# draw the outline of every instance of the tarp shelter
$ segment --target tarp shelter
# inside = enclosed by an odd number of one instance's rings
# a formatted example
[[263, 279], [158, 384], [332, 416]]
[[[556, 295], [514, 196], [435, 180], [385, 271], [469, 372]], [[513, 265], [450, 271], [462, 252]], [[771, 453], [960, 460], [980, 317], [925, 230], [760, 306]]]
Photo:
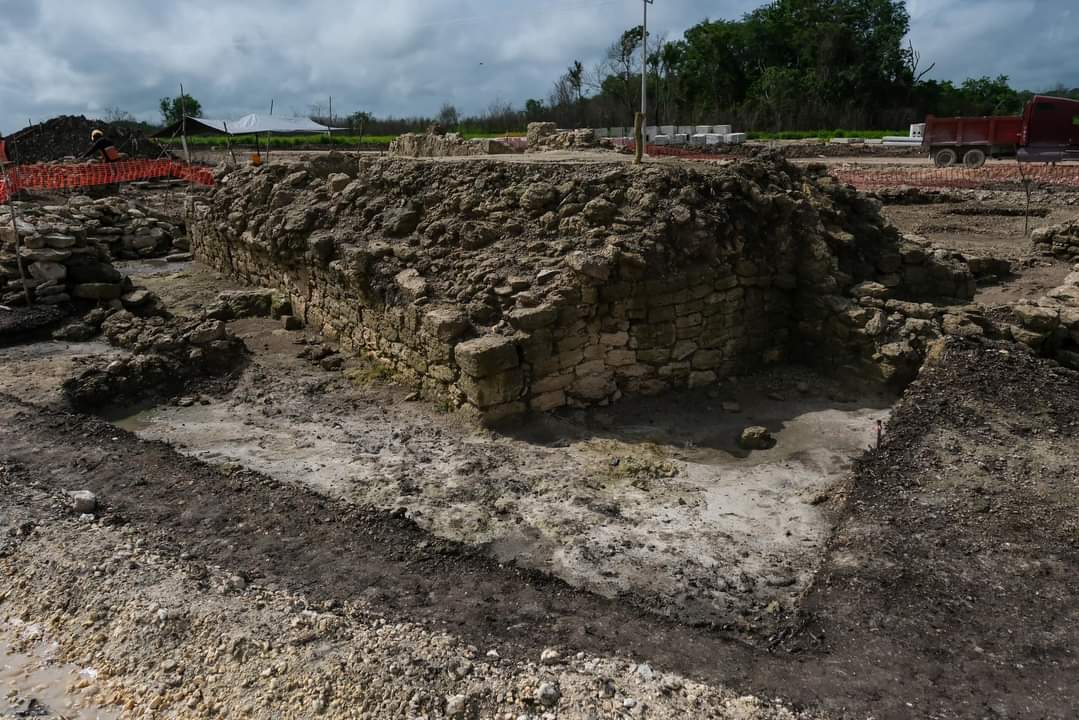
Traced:
[[265, 133], [284, 134], [298, 134], [324, 133], [344, 128], [332, 128], [305, 118], [291, 118], [253, 113], [234, 120], [187, 117], [156, 132], [152, 137], [175, 137], [181, 135], [211, 135], [215, 134], [236, 135], [245, 135]]

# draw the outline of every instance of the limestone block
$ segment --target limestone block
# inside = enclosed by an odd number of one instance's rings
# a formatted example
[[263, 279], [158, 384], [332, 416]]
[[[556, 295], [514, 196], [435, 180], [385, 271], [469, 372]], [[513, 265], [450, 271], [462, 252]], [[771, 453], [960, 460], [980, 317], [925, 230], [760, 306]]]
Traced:
[[557, 308], [549, 304], [543, 304], [535, 307], [525, 308], [518, 308], [506, 313], [505, 317], [513, 327], [526, 331], [532, 331], [553, 325], [557, 321], [559, 312]]
[[427, 296], [428, 292], [428, 285], [426, 281], [415, 268], [408, 268], [398, 273], [395, 277], [395, 282], [404, 297], [411, 301]]
[[587, 400], [596, 401], [605, 399], [616, 389], [613, 384], [611, 372], [602, 372], [595, 374], [579, 377], [569, 389], [571, 395]]
[[607, 365], [611, 367], [620, 367], [636, 364], [636, 352], [632, 350], [618, 349], [607, 352], [605, 360]]
[[67, 275], [67, 269], [65, 265], [58, 263], [40, 261], [29, 264], [28, 271], [33, 278], [41, 282], [56, 282], [63, 281]]
[[454, 348], [454, 357], [459, 367], [466, 373], [475, 378], [487, 377], [518, 366], [519, 360], [516, 344], [511, 340], [503, 336], [490, 334], [460, 343]]
[[567, 398], [565, 392], [560, 390], [550, 392], [541, 394], [532, 397], [530, 401], [531, 408], [539, 412], [545, 412], [566, 405]]
[[1052, 332], [1059, 324], [1059, 310], [1026, 304], [1018, 304], [1013, 307], [1013, 312], [1023, 326], [1036, 332]]
[[435, 307], [425, 313], [422, 320], [422, 327], [429, 334], [443, 342], [449, 342], [458, 338], [470, 327], [467, 315], [462, 311], [453, 307]]

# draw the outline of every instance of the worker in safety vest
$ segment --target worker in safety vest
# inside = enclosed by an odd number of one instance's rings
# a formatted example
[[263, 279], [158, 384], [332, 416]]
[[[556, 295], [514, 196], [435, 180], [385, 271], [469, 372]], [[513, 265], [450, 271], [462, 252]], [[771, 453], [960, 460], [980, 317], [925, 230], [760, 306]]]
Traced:
[[112, 140], [105, 135], [103, 131], [99, 129], [94, 129], [91, 134], [91, 138], [92, 144], [87, 151], [83, 153], [81, 157], [85, 158], [89, 157], [95, 153], [100, 153], [102, 160], [107, 163], [115, 162], [121, 159], [121, 155]]

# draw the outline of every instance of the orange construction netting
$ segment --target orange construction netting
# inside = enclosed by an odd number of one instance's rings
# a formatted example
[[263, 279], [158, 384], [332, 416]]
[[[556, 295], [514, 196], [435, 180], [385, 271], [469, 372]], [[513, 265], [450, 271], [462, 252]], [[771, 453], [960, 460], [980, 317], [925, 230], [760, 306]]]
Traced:
[[860, 190], [872, 190], [908, 187], [934, 189], [968, 189], [1007, 186], [1022, 187], [1024, 181], [1029, 181], [1033, 187], [1059, 186], [1079, 188], [1079, 165], [1067, 164], [1063, 165], [1006, 163], [989, 165], [974, 169], [962, 167], [944, 168], [899, 167], [881, 168], [833, 168], [829, 172], [842, 182], [852, 185]]
[[[1041, 164], [1012, 162], [991, 164], [975, 169], [963, 167], [940, 168], [919, 166], [846, 167], [830, 167], [829, 172], [840, 181], [866, 191], [894, 188], [911, 187], [930, 189], [998, 188], [1002, 186], [1022, 187], [1024, 181], [1029, 181], [1033, 187], [1053, 186], [1079, 188], [1079, 164]], [[673, 146], [646, 145], [647, 155], [675, 157], [687, 160], [732, 160], [731, 156], [718, 153], [701, 152], [692, 148]], [[629, 150], [634, 150], [634, 142], [620, 143]]]
[[6, 177], [0, 176], [0, 202], [6, 201], [10, 193], [25, 189], [49, 191], [73, 190], [86, 187], [162, 178], [174, 178], [197, 184], [208, 186], [213, 186], [213, 174], [209, 168], [192, 166], [172, 160], [132, 160], [109, 163], [93, 163], [73, 165], [49, 165], [45, 164], [18, 166], [7, 168]]

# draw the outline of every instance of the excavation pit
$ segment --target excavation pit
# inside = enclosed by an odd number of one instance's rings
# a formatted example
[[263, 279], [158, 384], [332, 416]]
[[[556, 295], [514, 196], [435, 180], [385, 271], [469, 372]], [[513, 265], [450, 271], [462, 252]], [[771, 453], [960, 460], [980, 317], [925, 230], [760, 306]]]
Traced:
[[[230, 325], [253, 351], [251, 364], [235, 389], [225, 397], [199, 396], [189, 403], [139, 408], [112, 421], [145, 440], [166, 442], [183, 453], [226, 468], [246, 468], [364, 506], [402, 512], [439, 537], [482, 546], [500, 562], [541, 571], [598, 594], [623, 599], [662, 616], [751, 635], [795, 608], [818, 567], [853, 459], [875, 442], [876, 420], [887, 420], [892, 395], [846, 388], [801, 368], [782, 366], [764, 375], [714, 387], [713, 392], [679, 391], [659, 397], [622, 400], [609, 407], [562, 411], [523, 418], [510, 430], [488, 431], [464, 423], [453, 413], [432, 413], [424, 402], [404, 402], [405, 390], [375, 383], [361, 388], [295, 357], [294, 346], [271, 320], [240, 320]], [[747, 425], [765, 425], [777, 438], [774, 448], [745, 454], [737, 448], [738, 433]]]

